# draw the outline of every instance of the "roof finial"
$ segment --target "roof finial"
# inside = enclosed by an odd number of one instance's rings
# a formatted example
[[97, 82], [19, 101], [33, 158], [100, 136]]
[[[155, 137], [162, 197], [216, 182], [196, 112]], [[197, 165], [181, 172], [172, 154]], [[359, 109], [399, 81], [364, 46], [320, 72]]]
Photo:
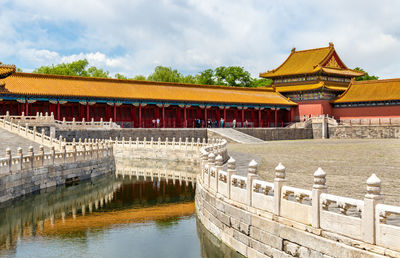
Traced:
[[334, 47], [334, 46], [333, 42], [329, 42], [329, 47]]
[[291, 51], [291, 53], [293, 53], [297, 50], [296, 49], [294, 46]]

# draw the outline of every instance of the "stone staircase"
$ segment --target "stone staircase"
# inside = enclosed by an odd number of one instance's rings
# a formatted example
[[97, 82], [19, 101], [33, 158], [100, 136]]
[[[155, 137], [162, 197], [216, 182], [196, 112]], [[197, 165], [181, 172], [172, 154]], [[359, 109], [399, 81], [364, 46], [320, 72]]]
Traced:
[[[35, 152], [39, 150], [40, 144], [33, 141], [27, 139], [14, 133], [8, 131], [4, 129], [0, 128], [0, 155], [2, 158], [5, 154], [7, 148], [10, 148], [11, 152], [15, 154], [17, 153], [17, 148], [21, 147], [25, 155], [28, 151], [29, 147], [31, 146], [33, 147]], [[50, 148], [45, 147], [45, 151], [46, 151]]]
[[216, 137], [221, 137], [225, 139], [229, 142], [240, 143], [249, 144], [264, 143], [264, 141], [255, 137], [249, 135], [238, 131], [234, 129], [230, 128], [209, 128], [207, 129], [208, 133], [207, 133], [209, 138]]

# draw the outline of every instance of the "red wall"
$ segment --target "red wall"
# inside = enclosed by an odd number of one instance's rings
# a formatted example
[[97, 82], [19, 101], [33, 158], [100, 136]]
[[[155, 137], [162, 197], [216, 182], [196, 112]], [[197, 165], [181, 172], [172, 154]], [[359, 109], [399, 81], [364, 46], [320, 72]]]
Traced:
[[338, 108], [333, 108], [333, 112], [332, 115], [337, 119], [343, 119], [364, 118], [368, 118], [391, 117], [400, 117], [400, 106], [375, 106], [373, 107], [360, 107]]
[[332, 109], [331, 105], [328, 100], [316, 100], [312, 101], [308, 101], [298, 102], [298, 106], [296, 107], [294, 112], [294, 116], [300, 118], [300, 119], [304, 116], [309, 116], [311, 115], [316, 116], [320, 115], [325, 114], [331, 115], [332, 111]]

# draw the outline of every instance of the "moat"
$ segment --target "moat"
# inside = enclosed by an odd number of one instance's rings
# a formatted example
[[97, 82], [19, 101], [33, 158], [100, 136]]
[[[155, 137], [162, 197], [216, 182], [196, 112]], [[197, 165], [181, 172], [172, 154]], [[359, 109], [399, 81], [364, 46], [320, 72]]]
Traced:
[[55, 188], [39, 193], [35, 193], [15, 201], [0, 209], [0, 248], [0, 255], [10, 257], [58, 257], [157, 257], [161, 254], [165, 257], [242, 257], [224, 245], [208, 232], [196, 218], [194, 206], [194, 183], [176, 180], [153, 180], [128, 176], [120, 176], [110, 175], [70, 185]]

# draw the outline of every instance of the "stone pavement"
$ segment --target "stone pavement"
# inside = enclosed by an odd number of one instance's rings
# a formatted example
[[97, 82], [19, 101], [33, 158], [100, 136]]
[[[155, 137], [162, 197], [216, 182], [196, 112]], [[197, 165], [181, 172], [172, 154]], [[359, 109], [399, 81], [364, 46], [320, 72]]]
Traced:
[[259, 168], [259, 176], [272, 183], [274, 176], [274, 169], [281, 161], [286, 168], [287, 185], [311, 190], [313, 182], [313, 174], [318, 167], [322, 167], [327, 174], [326, 181], [329, 193], [353, 198], [362, 199], [366, 192], [366, 181], [373, 172], [382, 180], [382, 191], [386, 204], [399, 205], [400, 201], [400, 139], [345, 139], [339, 140], [335, 139], [319, 140], [308, 140], [270, 141], [264, 144], [228, 144], [228, 152], [241, 163], [248, 164], [250, 157], [258, 157], [262, 159]]
[[[38, 152], [39, 150], [40, 144], [33, 142], [15, 134], [9, 132], [3, 129], [0, 129], [0, 157], [4, 157], [6, 153], [6, 149], [8, 146], [11, 150], [12, 154], [13, 155], [17, 153], [18, 146], [22, 148], [24, 155], [28, 152], [29, 145], [34, 147], [34, 152]], [[50, 149], [45, 147], [45, 152], [50, 151], [48, 150]]]
[[244, 143], [248, 144], [263, 143], [264, 141], [255, 137], [252, 136], [245, 133], [243, 133], [231, 128], [208, 128], [206, 129], [217, 134], [228, 140], [228, 142]]

